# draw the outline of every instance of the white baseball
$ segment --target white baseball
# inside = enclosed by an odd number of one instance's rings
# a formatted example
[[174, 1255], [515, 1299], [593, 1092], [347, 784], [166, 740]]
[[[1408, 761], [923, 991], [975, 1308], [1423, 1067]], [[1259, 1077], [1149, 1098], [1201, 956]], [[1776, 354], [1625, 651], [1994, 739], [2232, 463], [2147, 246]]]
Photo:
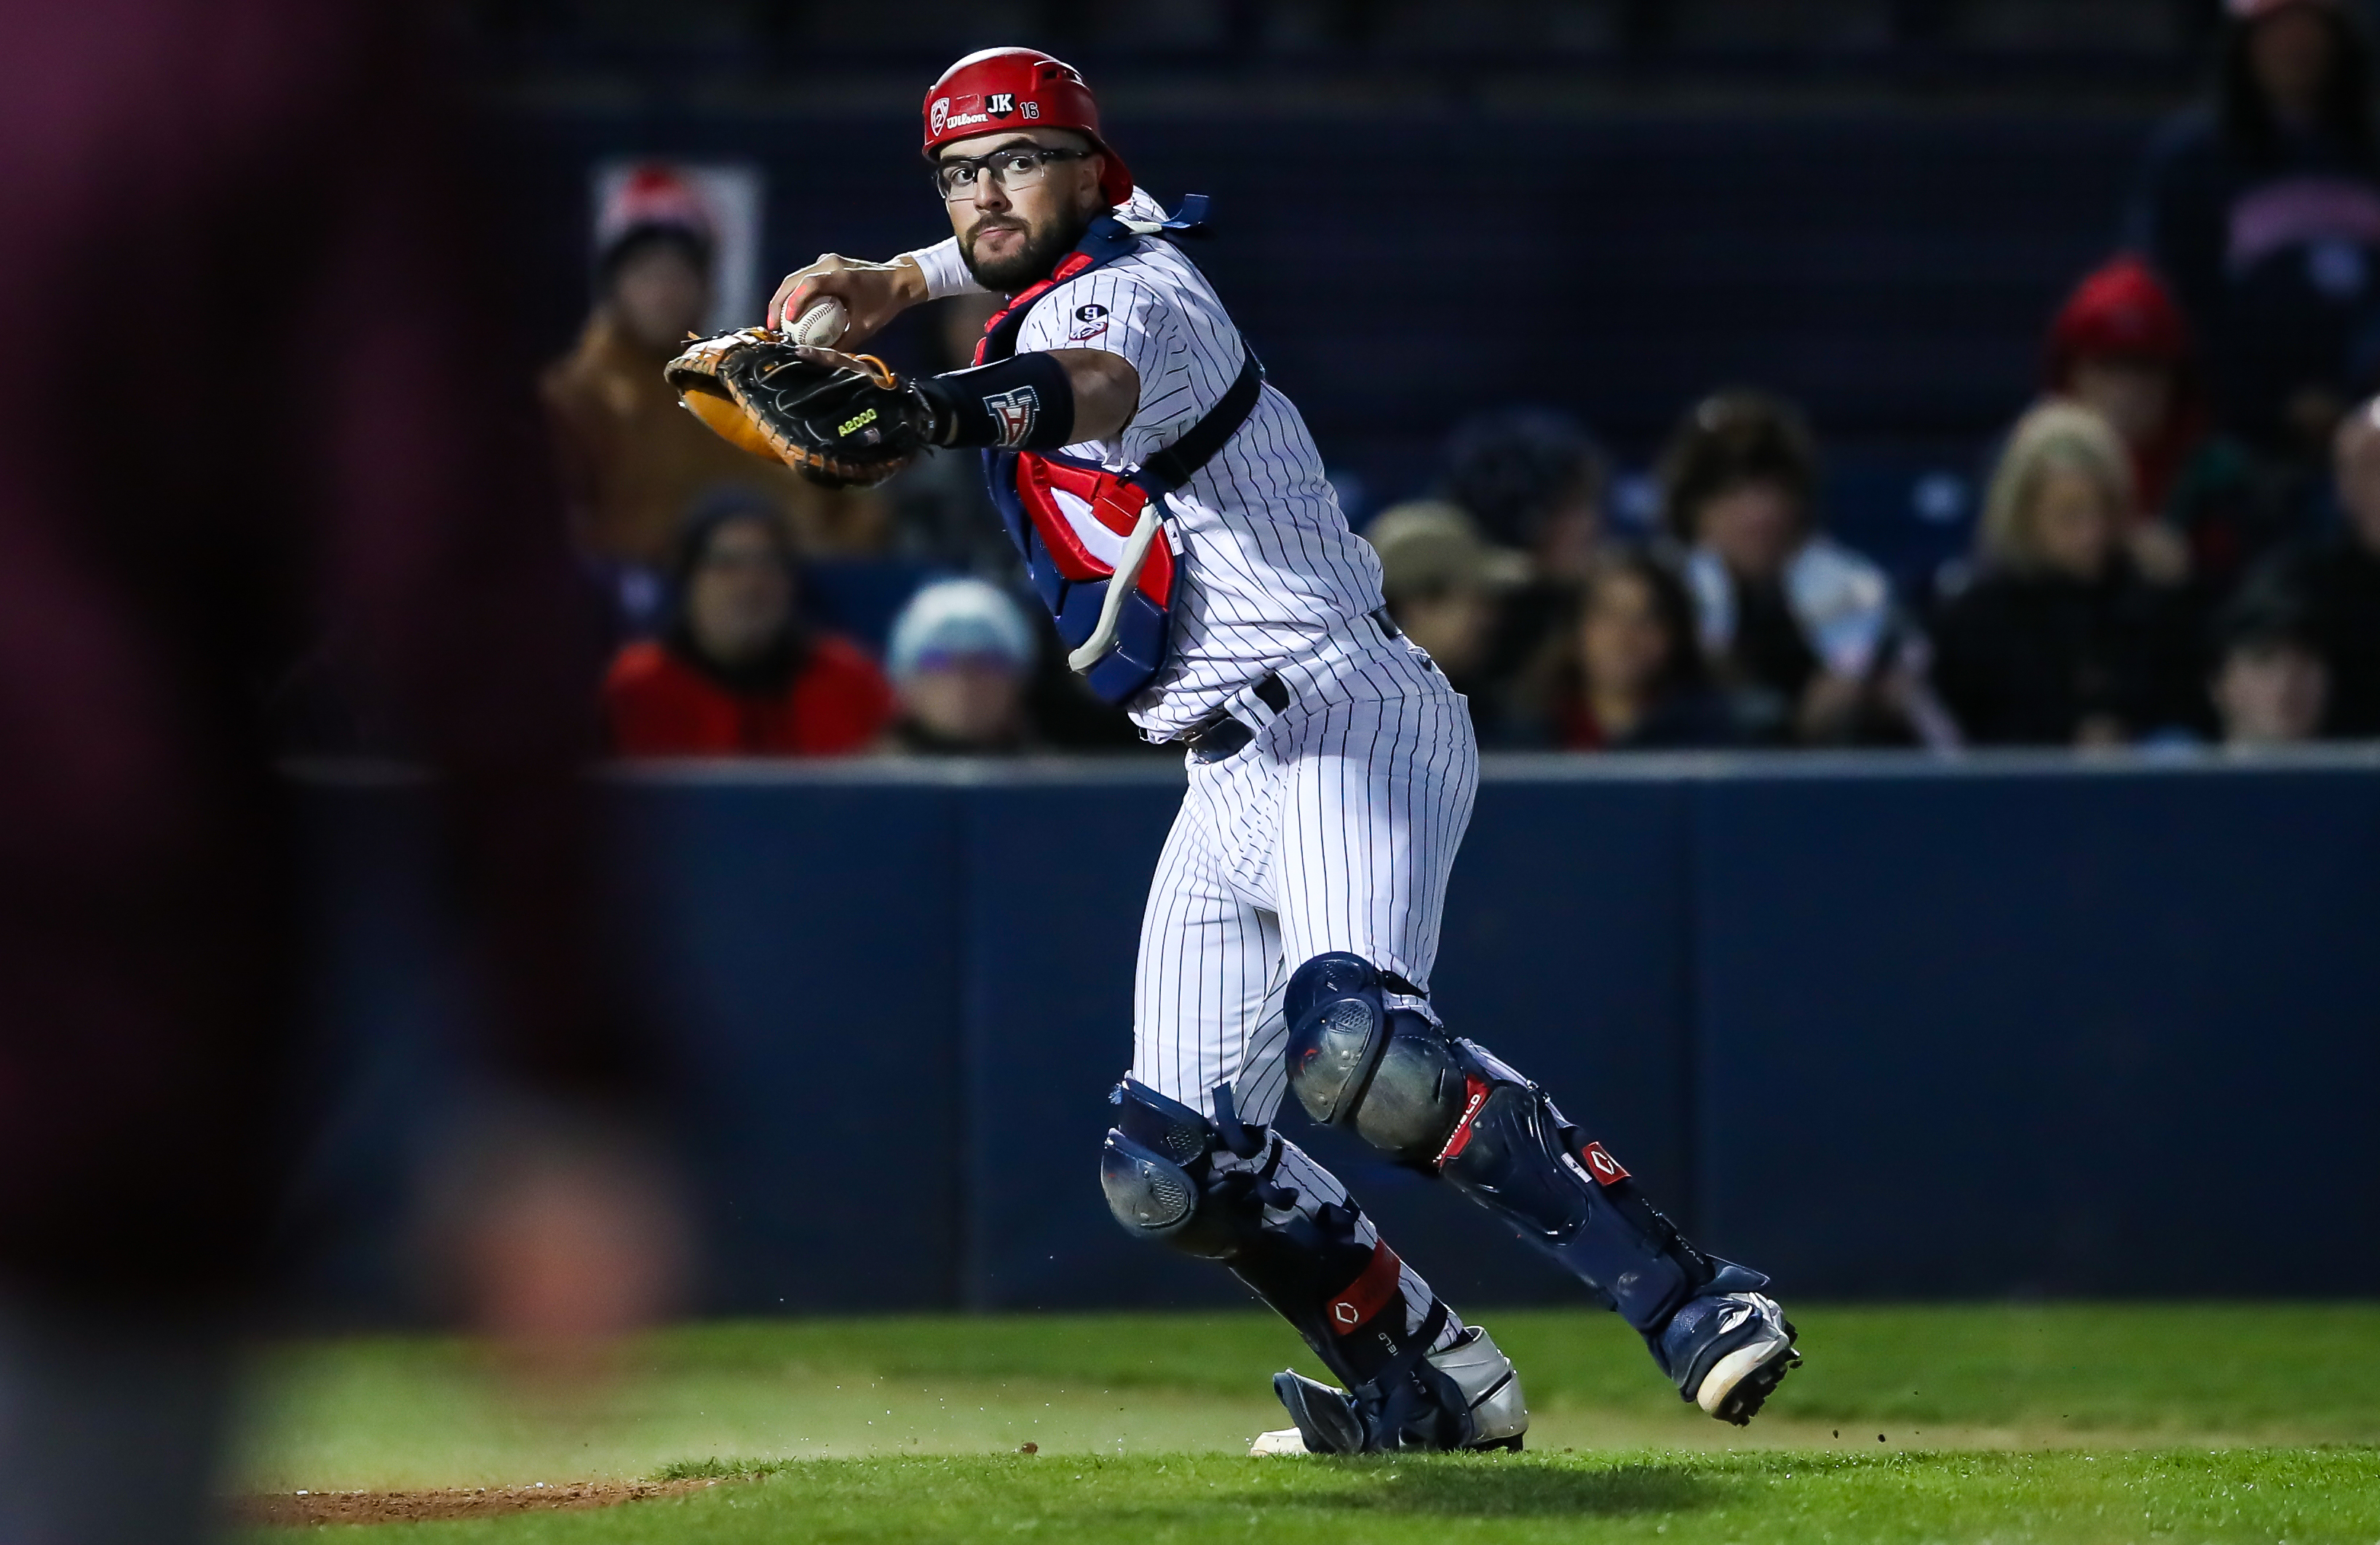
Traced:
[[849, 319], [848, 308], [840, 298], [826, 297], [812, 303], [796, 317], [787, 333], [790, 341], [798, 345], [821, 347], [831, 347], [840, 340], [846, 329]]

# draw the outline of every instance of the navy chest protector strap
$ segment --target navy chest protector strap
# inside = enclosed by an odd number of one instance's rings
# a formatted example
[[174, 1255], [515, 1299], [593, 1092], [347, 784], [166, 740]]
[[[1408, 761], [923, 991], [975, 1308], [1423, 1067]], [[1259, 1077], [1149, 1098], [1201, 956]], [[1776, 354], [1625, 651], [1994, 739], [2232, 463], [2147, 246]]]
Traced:
[[[1165, 496], [1183, 485], [1222, 448], [1258, 404], [1265, 377], [1260, 362], [1248, 351], [1235, 380], [1208, 413], [1135, 469], [1122, 473], [1062, 454], [987, 450], [986, 478], [1008, 534], [1024, 557], [1029, 581], [1054, 618], [1072, 666], [1104, 701], [1124, 704], [1146, 689], [1161, 667], [1169, 646], [1176, 555], [1163, 537]], [[1135, 252], [1143, 236], [1175, 237], [1203, 234], [1205, 196], [1191, 195], [1175, 216], [1160, 224], [1102, 216], [1049, 279], [1020, 292], [989, 323], [975, 356], [978, 365], [1010, 357], [1029, 308], [1057, 286]]]

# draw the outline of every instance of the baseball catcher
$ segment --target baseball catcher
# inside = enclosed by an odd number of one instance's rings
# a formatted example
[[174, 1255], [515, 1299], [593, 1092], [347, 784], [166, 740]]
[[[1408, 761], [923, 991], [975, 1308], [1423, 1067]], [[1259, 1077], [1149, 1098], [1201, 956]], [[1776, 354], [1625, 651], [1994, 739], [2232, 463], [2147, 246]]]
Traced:
[[[1393, 1251], [1342, 1184], [1275, 1127], [1283, 1096], [1478, 1204], [1541, 1247], [1638, 1332], [1682, 1397], [1726, 1422], [1746, 1422], [1797, 1358], [1794, 1332], [1757, 1272], [1697, 1250], [1652, 1206], [1630, 1174], [1524, 1074], [1445, 1026], [1429, 994], [1447, 877], [1472, 809], [1478, 757], [1464, 700], [1384, 611], [1378, 556], [1349, 529], [1298, 410], [1276, 389], [1181, 243], [1198, 233], [1206, 201], [1193, 195], [1171, 214], [1135, 188], [1078, 72], [1047, 55], [1009, 47], [963, 58], [927, 91], [923, 147], [954, 237], [882, 264], [826, 256], [780, 286], [763, 330], [703, 342], [672, 367], [691, 408], [734, 440], [826, 481], [863, 484], [890, 475], [925, 445], [979, 448], [1008, 534], [1088, 685], [1129, 712], [1146, 737], [1184, 748], [1190, 785], [1152, 881], [1136, 968], [1134, 1064], [1117, 1089], [1099, 1177], [1113, 1215], [1129, 1233], [1225, 1267], [1293, 1326], [1338, 1382], [1275, 1377], [1293, 1426], [1258, 1438], [1258, 1454], [1519, 1447], [1529, 1417], [1511, 1361]], [[908, 304], [971, 289], [1005, 295], [968, 370], [904, 381], [853, 349]]]

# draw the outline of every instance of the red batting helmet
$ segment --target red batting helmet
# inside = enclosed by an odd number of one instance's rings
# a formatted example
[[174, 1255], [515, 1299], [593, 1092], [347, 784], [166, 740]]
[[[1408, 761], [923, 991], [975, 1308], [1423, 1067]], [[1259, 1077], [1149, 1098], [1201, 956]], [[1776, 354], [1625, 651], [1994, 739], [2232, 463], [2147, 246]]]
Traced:
[[1111, 205], [1127, 202], [1134, 186], [1128, 167], [1100, 136], [1097, 103], [1076, 69], [1044, 53], [1018, 46], [979, 51], [957, 61], [930, 87], [924, 103], [924, 153], [930, 161], [941, 145], [1012, 128], [1057, 128], [1085, 134], [1106, 157], [1099, 188]]

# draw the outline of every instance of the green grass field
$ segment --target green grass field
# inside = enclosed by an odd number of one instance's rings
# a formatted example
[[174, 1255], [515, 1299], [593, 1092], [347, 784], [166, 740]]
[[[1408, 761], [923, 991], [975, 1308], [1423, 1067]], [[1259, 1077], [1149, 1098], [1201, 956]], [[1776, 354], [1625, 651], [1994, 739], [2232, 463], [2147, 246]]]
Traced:
[[1118, 1540], [1415, 1541], [1441, 1539], [1739, 1541], [2380, 1540], [2380, 1305], [1845, 1308], [1796, 1310], [1808, 1360], [1748, 1430], [1715, 1424], [1675, 1400], [1632, 1334], [1604, 1314], [1509, 1310], [1481, 1316], [1520, 1366], [1535, 1419], [1524, 1456], [1248, 1461], [1245, 1440], [1282, 1419], [1267, 1378], [1283, 1365], [1321, 1372], [1278, 1322], [1252, 1314], [752, 1322], [680, 1328], [645, 1339], [601, 1393], [521, 1398], [466, 1344], [391, 1338], [283, 1346], [261, 1360], [237, 1485], [247, 1491], [387, 1490], [715, 1474], [738, 1478], [701, 1493], [609, 1509], [353, 1531], [409, 1540], [533, 1542]]

